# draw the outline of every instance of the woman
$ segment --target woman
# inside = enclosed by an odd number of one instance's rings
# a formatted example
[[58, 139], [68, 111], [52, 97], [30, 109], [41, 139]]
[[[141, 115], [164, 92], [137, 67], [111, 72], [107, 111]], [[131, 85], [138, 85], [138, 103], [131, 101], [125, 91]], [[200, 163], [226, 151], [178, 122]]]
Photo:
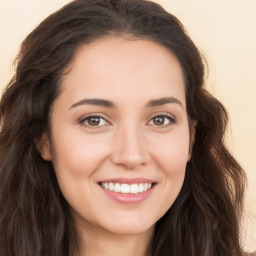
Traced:
[[222, 104], [204, 89], [204, 66], [201, 54], [186, 33], [181, 23], [155, 3], [138, 0], [75, 0], [43, 21], [23, 42], [19, 55], [16, 73], [4, 92], [0, 107], [1, 124], [0, 143], [0, 254], [5, 256], [64, 255], [155, 255], [239, 256], [243, 255], [239, 240], [239, 225], [242, 208], [245, 176], [243, 171], [224, 145], [223, 140], [227, 119], [227, 114]]

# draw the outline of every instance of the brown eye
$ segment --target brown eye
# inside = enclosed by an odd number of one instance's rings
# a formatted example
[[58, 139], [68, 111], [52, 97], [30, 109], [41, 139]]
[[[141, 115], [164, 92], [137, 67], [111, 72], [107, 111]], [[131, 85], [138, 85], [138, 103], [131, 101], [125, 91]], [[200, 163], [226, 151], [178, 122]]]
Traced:
[[97, 116], [88, 116], [84, 118], [80, 121], [81, 124], [85, 124], [87, 126], [92, 127], [103, 126], [107, 124], [107, 122], [103, 117]]
[[98, 117], [89, 117], [87, 120], [88, 124], [92, 126], [96, 126], [100, 124], [100, 118]]
[[158, 117], [155, 117], [152, 119], [154, 124], [157, 125], [164, 125], [165, 121], [165, 117], [161, 116], [156, 116]]
[[175, 123], [175, 118], [171, 116], [167, 115], [159, 115], [154, 117], [150, 120], [149, 124], [157, 126], [165, 126], [170, 125]]

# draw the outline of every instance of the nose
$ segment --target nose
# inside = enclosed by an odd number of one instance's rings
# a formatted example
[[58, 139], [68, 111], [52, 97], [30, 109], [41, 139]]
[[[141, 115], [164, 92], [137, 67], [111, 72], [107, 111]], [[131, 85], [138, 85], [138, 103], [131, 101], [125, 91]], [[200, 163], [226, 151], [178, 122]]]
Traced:
[[129, 126], [129, 127], [119, 129], [113, 139], [112, 162], [117, 165], [121, 165], [127, 169], [134, 169], [148, 163], [150, 159], [150, 155], [146, 145], [143, 133], [138, 127], [133, 127]]

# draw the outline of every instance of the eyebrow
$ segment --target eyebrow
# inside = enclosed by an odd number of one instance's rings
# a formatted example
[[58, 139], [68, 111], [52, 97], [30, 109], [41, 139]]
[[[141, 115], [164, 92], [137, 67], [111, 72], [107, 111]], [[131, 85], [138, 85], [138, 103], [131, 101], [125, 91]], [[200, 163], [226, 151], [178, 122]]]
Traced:
[[165, 97], [163, 98], [157, 99], [149, 101], [146, 106], [147, 107], [154, 107], [163, 105], [171, 103], [174, 103], [179, 105], [183, 108], [184, 108], [182, 102], [176, 98], [172, 97]]
[[71, 105], [70, 109], [73, 108], [77, 107], [81, 105], [89, 105], [102, 106], [111, 108], [115, 107], [114, 103], [110, 101], [103, 99], [98, 99], [94, 98], [96, 99], [83, 99], [77, 102], [72, 105]]
[[[83, 105], [88, 105], [101, 106], [110, 108], [114, 108], [115, 106], [116, 105], [112, 102], [108, 100], [102, 99], [92, 98], [94, 99], [83, 99], [71, 105], [70, 109]], [[163, 97], [165, 98], [153, 99], [155, 100], [151, 100], [146, 104], [146, 108], [159, 106], [171, 103], [174, 103], [180, 105], [183, 109], [183, 105], [181, 101], [176, 98], [172, 97]]]

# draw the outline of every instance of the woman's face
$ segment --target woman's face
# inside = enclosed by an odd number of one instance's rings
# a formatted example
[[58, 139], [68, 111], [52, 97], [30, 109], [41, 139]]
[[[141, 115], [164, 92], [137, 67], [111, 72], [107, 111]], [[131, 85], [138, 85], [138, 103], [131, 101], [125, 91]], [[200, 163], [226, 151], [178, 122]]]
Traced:
[[67, 74], [63, 77], [62, 92], [59, 97], [55, 100], [52, 113], [50, 142], [46, 141], [43, 147], [42, 156], [45, 160], [49, 160], [53, 163], [60, 188], [70, 206], [72, 214], [76, 223], [90, 231], [96, 230], [118, 234], [135, 234], [152, 231], [157, 220], [161, 218], [172, 205], [180, 192], [184, 179], [186, 164], [190, 157], [190, 136], [185, 98], [185, 87], [179, 62], [167, 49], [156, 43], [146, 40], [130, 40], [114, 37], [107, 37], [81, 47], [77, 52]]

